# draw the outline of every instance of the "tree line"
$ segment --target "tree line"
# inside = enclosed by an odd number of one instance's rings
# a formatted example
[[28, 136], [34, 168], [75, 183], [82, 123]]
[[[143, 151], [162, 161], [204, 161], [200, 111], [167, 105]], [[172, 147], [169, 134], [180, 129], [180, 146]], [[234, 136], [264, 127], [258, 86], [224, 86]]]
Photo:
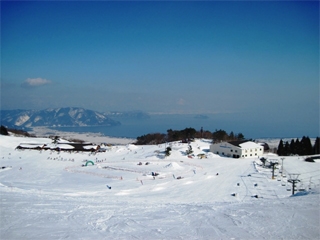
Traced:
[[9, 135], [9, 132], [19, 135], [22, 135], [28, 137], [35, 137], [35, 135], [33, 134], [31, 134], [26, 131], [19, 129], [6, 128], [5, 126], [1, 125], [0, 130], [0, 134], [3, 135]]
[[309, 155], [320, 154], [320, 146], [319, 137], [317, 137], [313, 147], [310, 139], [311, 138], [303, 136], [301, 140], [297, 138], [295, 141], [293, 138], [290, 142], [288, 141], [285, 142], [281, 139], [278, 146], [277, 154], [280, 156], [301, 155]]
[[168, 129], [166, 134], [162, 133], [152, 133], [144, 135], [137, 137], [137, 141], [136, 144], [139, 145], [162, 144], [161, 143], [177, 141], [181, 141], [186, 143], [195, 138], [200, 138], [211, 139], [215, 142], [224, 141], [245, 140], [244, 135], [241, 133], [235, 134], [232, 130], [229, 134], [224, 130], [220, 129], [213, 132], [211, 132], [202, 128], [199, 130], [192, 128], [186, 128], [182, 130], [176, 130]]

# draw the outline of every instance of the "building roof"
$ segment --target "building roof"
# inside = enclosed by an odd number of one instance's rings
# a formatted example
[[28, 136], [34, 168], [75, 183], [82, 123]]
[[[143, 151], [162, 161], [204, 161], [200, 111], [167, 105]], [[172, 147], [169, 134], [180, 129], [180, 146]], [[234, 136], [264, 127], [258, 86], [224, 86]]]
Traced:
[[261, 147], [261, 145], [251, 141], [245, 140], [241, 140], [243, 141], [232, 141], [228, 142], [229, 144], [239, 147], [243, 149], [247, 149]]
[[240, 147], [242, 147], [240, 145], [244, 143], [248, 142], [248, 140], [240, 140], [236, 141], [229, 141], [228, 143], [235, 146]]
[[64, 142], [62, 143], [55, 144], [51, 143], [46, 144], [38, 143], [23, 143], [19, 144], [18, 149], [29, 149], [42, 150], [40, 149], [46, 150], [50, 150], [48, 149], [55, 150], [64, 150], [83, 151], [87, 151], [96, 150], [97, 148], [97, 146], [92, 144], [93, 143], [78, 143], [68, 142]]

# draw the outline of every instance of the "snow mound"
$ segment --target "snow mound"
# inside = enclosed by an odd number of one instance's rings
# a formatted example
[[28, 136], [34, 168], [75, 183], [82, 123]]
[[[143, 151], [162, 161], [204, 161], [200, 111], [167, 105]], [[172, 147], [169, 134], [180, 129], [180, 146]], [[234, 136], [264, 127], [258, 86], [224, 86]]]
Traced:
[[182, 167], [178, 164], [179, 163], [173, 162], [167, 165], [165, 165], [165, 168], [180, 169], [184, 168]]
[[133, 144], [128, 144], [127, 147], [129, 150], [135, 150], [139, 148], [139, 147]]

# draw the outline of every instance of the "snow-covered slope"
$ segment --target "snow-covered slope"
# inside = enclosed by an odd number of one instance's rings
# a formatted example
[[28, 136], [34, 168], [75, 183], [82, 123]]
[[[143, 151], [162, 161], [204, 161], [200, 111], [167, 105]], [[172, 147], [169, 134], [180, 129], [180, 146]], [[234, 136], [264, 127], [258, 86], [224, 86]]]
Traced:
[[[7, 239], [173, 239], [319, 239], [319, 196], [320, 162], [305, 162], [302, 157], [286, 157], [284, 161], [284, 179], [279, 172], [282, 160], [277, 155], [265, 155], [270, 159], [279, 159], [279, 163], [275, 179], [271, 178], [271, 169], [262, 167], [259, 158], [241, 159], [224, 158], [208, 152], [210, 141], [199, 139], [191, 143], [194, 157], [188, 157], [185, 153], [189, 145], [176, 142], [170, 144], [172, 151], [170, 156], [165, 157], [164, 152], [168, 144], [152, 146], [120, 145], [109, 147], [106, 152], [96, 154], [27, 150], [14, 150], [21, 143], [51, 144], [51, 140], [46, 138], [23, 138], [8, 136], [0, 136], [1, 167], [0, 174], [1, 215], [0, 239]], [[298, 173], [303, 183], [296, 188], [307, 191], [298, 191], [292, 198], [290, 186], [287, 182], [290, 173]], [[196, 154], [205, 154], [208, 158], [198, 159]], [[94, 165], [82, 166], [88, 161], [92, 161]]]

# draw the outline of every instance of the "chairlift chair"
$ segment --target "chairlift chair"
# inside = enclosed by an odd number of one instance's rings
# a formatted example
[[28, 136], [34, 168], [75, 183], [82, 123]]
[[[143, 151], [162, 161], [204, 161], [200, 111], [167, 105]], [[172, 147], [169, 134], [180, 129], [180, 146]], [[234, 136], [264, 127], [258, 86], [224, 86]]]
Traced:
[[301, 181], [301, 185], [300, 183], [298, 190], [301, 191], [305, 191], [306, 190], [303, 183]]
[[290, 184], [289, 186], [287, 183], [286, 188], [286, 190], [289, 191], [291, 190]]

